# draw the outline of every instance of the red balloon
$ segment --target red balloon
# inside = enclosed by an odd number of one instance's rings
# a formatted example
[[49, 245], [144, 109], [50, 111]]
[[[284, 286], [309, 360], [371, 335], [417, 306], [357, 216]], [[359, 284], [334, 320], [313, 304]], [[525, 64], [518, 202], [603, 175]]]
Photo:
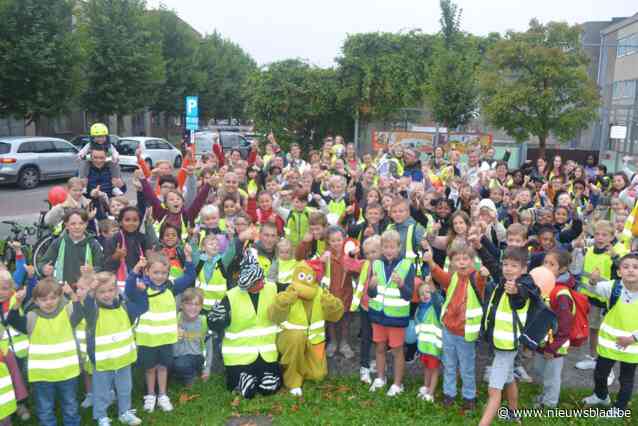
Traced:
[[67, 197], [67, 192], [65, 188], [61, 186], [54, 186], [49, 190], [48, 195], [48, 200], [52, 206], [63, 203]]

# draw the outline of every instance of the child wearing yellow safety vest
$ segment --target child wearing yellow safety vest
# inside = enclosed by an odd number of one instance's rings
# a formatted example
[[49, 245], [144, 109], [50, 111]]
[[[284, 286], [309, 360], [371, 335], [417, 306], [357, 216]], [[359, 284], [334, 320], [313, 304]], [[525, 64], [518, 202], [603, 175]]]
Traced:
[[283, 239], [276, 244], [276, 257], [272, 263], [267, 275], [267, 281], [276, 283], [278, 292], [282, 292], [286, 290], [292, 281], [294, 269], [299, 262], [293, 255], [293, 247], [290, 241], [291, 240]]
[[[83, 317], [82, 307], [68, 284], [61, 286], [53, 278], [45, 278], [38, 283], [33, 291], [32, 298], [35, 308], [24, 313], [20, 310], [26, 295], [26, 288], [16, 291], [16, 303], [12, 306], [8, 316], [8, 325], [29, 336], [28, 371], [28, 378], [35, 392], [36, 411], [40, 424], [47, 425], [56, 424], [55, 402], [59, 397], [62, 416], [65, 425], [80, 426], [80, 418], [77, 397], [78, 378], [80, 371], [78, 351], [73, 329]], [[63, 296], [63, 292], [74, 300], [72, 304]]]
[[529, 275], [526, 274], [529, 254], [526, 249], [513, 247], [505, 249], [499, 266], [496, 262], [486, 265], [495, 281], [496, 285], [487, 299], [489, 300], [482, 324], [485, 338], [494, 350], [494, 357], [489, 376], [488, 399], [479, 425], [484, 426], [491, 424], [500, 408], [502, 399], [502, 392], [506, 393], [508, 401], [508, 418], [515, 419], [514, 410], [518, 410], [518, 390], [514, 376], [515, 359], [519, 348], [519, 337], [523, 332], [523, 328], [526, 322], [530, 303], [530, 294], [534, 293], [538, 298], [538, 289]]
[[576, 306], [570, 291], [576, 288], [576, 280], [568, 271], [571, 261], [571, 255], [566, 250], [552, 249], [545, 256], [543, 266], [551, 270], [556, 278], [556, 286], [559, 286], [554, 295], [548, 302], [550, 308], [557, 318], [557, 333], [552, 336], [552, 340], [546, 339], [536, 353], [534, 359], [534, 367], [543, 381], [543, 393], [537, 397], [536, 405], [540, 407], [554, 408], [558, 405], [561, 386], [561, 375], [565, 356], [567, 355], [570, 345], [570, 336], [576, 312]]
[[137, 361], [137, 352], [132, 325], [137, 317], [148, 308], [148, 301], [141, 297], [125, 301], [119, 293], [115, 275], [109, 272], [102, 272], [95, 275], [88, 291], [83, 303], [86, 326], [86, 345], [88, 356], [93, 368], [92, 388], [93, 394], [93, 417], [100, 426], [110, 424], [107, 410], [112, 401], [112, 391], [116, 392], [118, 405], [118, 418], [121, 424], [138, 425], [142, 423], [131, 408], [132, 376], [132, 365]]
[[482, 302], [485, 286], [485, 280], [482, 275], [476, 273], [474, 260], [476, 253], [474, 249], [465, 242], [458, 241], [451, 246], [448, 254], [451, 260], [453, 273], [446, 272], [435, 263], [432, 257], [432, 250], [424, 250], [423, 261], [429, 265], [433, 280], [440, 285], [446, 296], [441, 315], [443, 344], [444, 350], [442, 360], [444, 373], [443, 382], [444, 406], [452, 406], [456, 397], [457, 369], [460, 369], [462, 382], [462, 394], [465, 409], [474, 409], [476, 402], [476, 345], [479, 335], [483, 313]]
[[582, 401], [588, 405], [611, 405], [608, 389], [607, 379], [616, 361], [620, 363], [620, 389], [614, 407], [625, 410], [631, 400], [638, 361], [638, 302], [638, 255], [634, 253], [629, 253], [622, 258], [619, 265], [619, 274], [623, 280], [597, 282], [593, 282], [588, 286], [588, 290], [607, 302], [607, 310], [599, 330], [597, 350], [598, 355], [594, 373], [595, 388], [593, 394]]
[[398, 232], [394, 230], [387, 230], [381, 237], [381, 246], [382, 258], [372, 263], [373, 275], [368, 287], [370, 321], [372, 324], [373, 340], [376, 344], [376, 355], [377, 377], [373, 382], [370, 388], [372, 392], [382, 389], [386, 384], [385, 371], [387, 347], [393, 352], [394, 366], [394, 381], [387, 393], [388, 396], [395, 396], [403, 392], [404, 388], [402, 383], [405, 365], [405, 360], [403, 350], [406, 328], [409, 322], [410, 314], [410, 301], [412, 297], [415, 272], [415, 268], [412, 262], [408, 259], [401, 257], [401, 238]]
[[224, 252], [220, 254], [220, 235], [210, 234], [204, 238], [202, 245], [203, 252], [199, 252], [199, 261], [196, 268], [197, 276], [195, 286], [203, 291], [203, 308], [208, 311], [223, 298], [229, 288], [227, 280], [229, 276], [228, 269], [235, 257], [236, 251], [236, 244], [229, 244]]
[[574, 250], [574, 254], [583, 258], [579, 290], [589, 298], [591, 305], [589, 314], [590, 336], [590, 353], [585, 359], [576, 363], [576, 368], [585, 370], [594, 369], [597, 350], [598, 332], [602, 319], [602, 310], [607, 303], [588, 289], [593, 282], [611, 280], [616, 277], [616, 257], [613, 253], [614, 226], [608, 221], [601, 220], [594, 224], [594, 241], [593, 246], [586, 248], [581, 247]]
[[[24, 362], [28, 349], [28, 336], [19, 332], [7, 324], [7, 318], [10, 307], [16, 303], [14, 292], [14, 281], [9, 271], [0, 269], [0, 317], [1, 321], [0, 330], [1, 339], [0, 346], [4, 366], [0, 366], [0, 380], [2, 384], [0, 388], [0, 419], [5, 419], [8, 407], [12, 406], [21, 420], [27, 420], [31, 417], [25, 404], [19, 402], [27, 400], [28, 394], [21, 370], [21, 366]], [[9, 389], [13, 394], [14, 398], [5, 402], [4, 397], [8, 399]], [[20, 268], [24, 268], [24, 260], [16, 266]], [[16, 408], [16, 400], [19, 403]], [[35, 280], [31, 276], [30, 280]], [[31, 275], [33, 271], [31, 266]]]
[[358, 263], [359, 275], [357, 281], [357, 285], [354, 291], [352, 301], [350, 308], [350, 312], [359, 312], [360, 324], [360, 380], [368, 385], [372, 383], [371, 375], [370, 354], [372, 343], [372, 327], [369, 314], [369, 307], [368, 286], [373, 274], [372, 275], [374, 261], [381, 259], [381, 238], [377, 234], [366, 239], [363, 244], [363, 250], [367, 259], [361, 260], [357, 260], [353, 259], [352, 262]]
[[420, 356], [420, 360], [424, 368], [424, 385], [419, 389], [418, 398], [430, 402], [434, 402], [434, 393], [436, 389], [438, 381], [440, 368], [440, 360], [443, 348], [442, 345], [442, 330], [440, 320], [440, 315], [443, 299], [439, 291], [434, 288], [432, 281], [429, 279], [418, 287], [419, 305], [414, 317], [415, 321], [415, 330], [417, 337], [417, 346]]
[[[169, 259], [161, 253], [154, 253], [147, 259], [143, 256], [127, 278], [125, 293], [127, 299], [143, 299], [148, 301], [148, 310], [141, 315], [135, 328], [136, 342], [138, 346], [139, 363], [145, 372], [147, 389], [147, 394], [144, 398], [144, 410], [148, 412], [154, 411], [156, 404], [164, 411], [171, 411], [173, 407], [167, 394], [168, 370], [172, 363], [173, 354], [172, 345], [177, 342], [177, 309], [175, 297], [193, 284], [196, 278], [195, 268], [192, 262], [192, 250], [189, 244], [184, 246], [185, 264], [184, 274], [174, 281], [169, 280]], [[156, 383], [159, 393], [156, 397]]]

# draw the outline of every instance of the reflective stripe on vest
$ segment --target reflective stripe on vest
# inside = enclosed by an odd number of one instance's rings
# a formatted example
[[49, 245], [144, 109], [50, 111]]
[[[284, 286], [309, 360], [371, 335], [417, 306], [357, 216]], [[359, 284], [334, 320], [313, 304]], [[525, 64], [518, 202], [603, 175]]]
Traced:
[[[514, 319], [514, 314], [510, 304], [510, 300], [507, 293], [503, 292], [496, 308], [493, 332], [493, 344], [496, 349], [503, 350], [513, 350], [518, 347], [518, 337], [522, 332]], [[527, 317], [527, 313], [529, 306], [529, 299], [522, 308], [516, 311], [521, 324], [525, 325]], [[494, 307], [494, 298], [497, 292], [494, 291], [490, 299], [487, 312], [491, 312]], [[487, 321], [488, 315], [485, 315], [485, 321]], [[487, 329], [487, 324], [484, 328]]]
[[5, 419], [10, 417], [15, 412], [17, 407], [13, 385], [11, 377], [7, 366], [5, 362], [0, 362], [0, 419]]
[[284, 330], [300, 330], [304, 331], [308, 339], [311, 344], [317, 344], [325, 341], [325, 324], [321, 302], [321, 296], [324, 290], [318, 287], [315, 297], [313, 299], [310, 319], [309, 323], [303, 301], [299, 299], [291, 306], [287, 321], [283, 322], [281, 325]]
[[326, 215], [329, 225], [338, 225], [340, 219], [346, 211], [347, 208], [345, 200], [343, 197], [340, 201], [332, 200], [327, 205], [328, 214]]
[[287, 219], [286, 224], [284, 229], [287, 240], [288, 239], [292, 242], [293, 246], [297, 246], [309, 228], [309, 217], [310, 211], [307, 207], [301, 212], [294, 210], [291, 211]]
[[[377, 296], [369, 301], [369, 309], [379, 312], [383, 312], [386, 316], [394, 318], [404, 318], [409, 317], [410, 311], [410, 301], [401, 298], [400, 290], [397, 284], [386, 276], [384, 263], [380, 260], [375, 260], [373, 264], [373, 272], [378, 281], [377, 290]], [[398, 273], [401, 279], [405, 280], [409, 272], [412, 262], [407, 258], [401, 260], [391, 273]]]
[[[606, 251], [600, 254], [596, 254], [593, 247], [590, 247], [586, 252], [584, 259], [583, 272], [581, 275], [581, 284], [589, 285], [591, 274], [595, 269], [598, 269], [601, 278], [605, 280], [610, 280], [612, 271], [613, 261], [610, 255]], [[597, 299], [604, 303], [606, 300], [595, 293], [590, 291], [581, 285], [578, 291], [590, 298]]]
[[78, 376], [80, 372], [78, 351], [67, 309], [63, 308], [54, 318], [45, 318], [40, 316], [36, 318], [33, 330], [30, 336], [30, 344], [28, 354], [28, 376], [29, 382], [43, 381], [48, 382], [56, 382], [68, 380]]
[[95, 366], [97, 371], [114, 371], [134, 363], [138, 357], [131, 325], [127, 312], [121, 306], [116, 309], [109, 309], [99, 308], [95, 332]]
[[168, 289], [159, 294], [148, 289], [148, 296], [149, 308], [147, 312], [140, 316], [138, 324], [135, 328], [136, 342], [139, 346], [154, 347], [176, 343], [177, 341], [177, 322], [176, 303], [172, 292]]
[[638, 331], [638, 304], [638, 300], [631, 303], [624, 303], [620, 297], [615, 304], [605, 316], [598, 332], [598, 341], [597, 352], [599, 355], [612, 360], [634, 364], [638, 363], [638, 342], [635, 342], [622, 349], [617, 346], [617, 337], [630, 337]]
[[[576, 311], [576, 306], [574, 301], [571, 295], [569, 290], [567, 288], [563, 288], [557, 292], [555, 297], [557, 298], [562, 295], [568, 296], [572, 301], [572, 315], [575, 315]], [[570, 346], [570, 342], [569, 337], [561, 346], [556, 352], [561, 355], [567, 355]], [[542, 342], [546, 345], [549, 341], [549, 335], [547, 335]]]
[[203, 305], [205, 309], [209, 309], [213, 306], [221, 301], [225, 295], [227, 290], [227, 282], [221, 271], [219, 264], [217, 264], [209, 281], [206, 280], [204, 269], [201, 270], [196, 281], [196, 288], [199, 288], [203, 291], [204, 299]]
[[368, 274], [370, 265], [370, 261], [366, 260], [362, 265], [359, 276], [357, 286], [354, 291], [351, 306], [349, 311], [353, 312], [357, 311], [360, 305], [363, 295], [365, 287], [366, 282], [368, 278]]
[[415, 329], [417, 336], [417, 346], [420, 353], [437, 357], [440, 357], [442, 352], [442, 330], [440, 320], [436, 317], [436, 312], [433, 306], [430, 306], [421, 322], [416, 324]]
[[[469, 276], [468, 281], [466, 286], [467, 292], [465, 318], [464, 337], [466, 341], [471, 342], [478, 340], [481, 324], [483, 313], [480, 301], [471, 284]], [[453, 273], [450, 284], [446, 292], [446, 298], [441, 310], [441, 320], [443, 321], [448, 306], [456, 290], [458, 282], [458, 273]]]
[[248, 365], [254, 363], [260, 355], [267, 362], [276, 362], [278, 355], [276, 345], [277, 325], [270, 321], [268, 317], [268, 308], [274, 303], [277, 292], [276, 284], [266, 282], [259, 294], [258, 306], [256, 312], [249, 293], [236, 287], [228, 291], [227, 296], [230, 304], [231, 324], [226, 328], [222, 344], [222, 354], [225, 366]]
[[281, 284], [290, 284], [292, 281], [292, 277], [295, 266], [296, 268], [297, 262], [295, 259], [286, 260], [278, 259], [278, 269], [277, 282]]
[[[1, 341], [0, 342], [0, 347], [4, 354], [9, 349], [13, 350], [16, 357], [21, 358], [25, 358], [28, 353], [29, 341], [28, 336], [19, 332], [9, 325], [3, 332]], [[9, 341], [9, 335], [12, 338]], [[11, 341], [14, 344], [11, 347]]]

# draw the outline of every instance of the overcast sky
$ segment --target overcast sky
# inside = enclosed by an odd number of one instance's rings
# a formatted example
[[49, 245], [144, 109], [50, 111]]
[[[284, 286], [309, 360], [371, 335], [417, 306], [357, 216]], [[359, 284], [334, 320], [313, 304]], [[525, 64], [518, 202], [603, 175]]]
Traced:
[[[261, 65], [288, 58], [300, 58], [323, 67], [333, 65], [347, 34], [378, 31], [393, 32], [418, 28], [427, 33], [436, 33], [439, 29], [439, 0], [268, 0], [229, 0], [225, 1], [195, 0], [146, 0], [149, 6], [154, 7], [162, 3], [203, 34], [211, 33], [215, 30], [240, 45]], [[630, 16], [638, 12], [638, 2], [629, 0], [456, 0], [457, 4], [463, 9], [462, 29], [475, 34], [484, 35], [490, 32], [504, 32], [509, 29], [520, 31], [525, 30], [530, 19], [535, 17], [546, 23], [552, 20], [579, 23], [587, 21], [603, 21], [620, 16]]]

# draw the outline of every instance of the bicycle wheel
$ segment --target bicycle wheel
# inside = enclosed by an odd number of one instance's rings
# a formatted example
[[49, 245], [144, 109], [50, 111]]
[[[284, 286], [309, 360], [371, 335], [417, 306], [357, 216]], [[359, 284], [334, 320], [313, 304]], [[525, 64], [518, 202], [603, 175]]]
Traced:
[[42, 274], [38, 267], [38, 262], [44, 255], [55, 238], [53, 235], [48, 235], [42, 239], [37, 242], [36, 243], [33, 250], [33, 254], [32, 263], [35, 269], [38, 276], [42, 276]]

